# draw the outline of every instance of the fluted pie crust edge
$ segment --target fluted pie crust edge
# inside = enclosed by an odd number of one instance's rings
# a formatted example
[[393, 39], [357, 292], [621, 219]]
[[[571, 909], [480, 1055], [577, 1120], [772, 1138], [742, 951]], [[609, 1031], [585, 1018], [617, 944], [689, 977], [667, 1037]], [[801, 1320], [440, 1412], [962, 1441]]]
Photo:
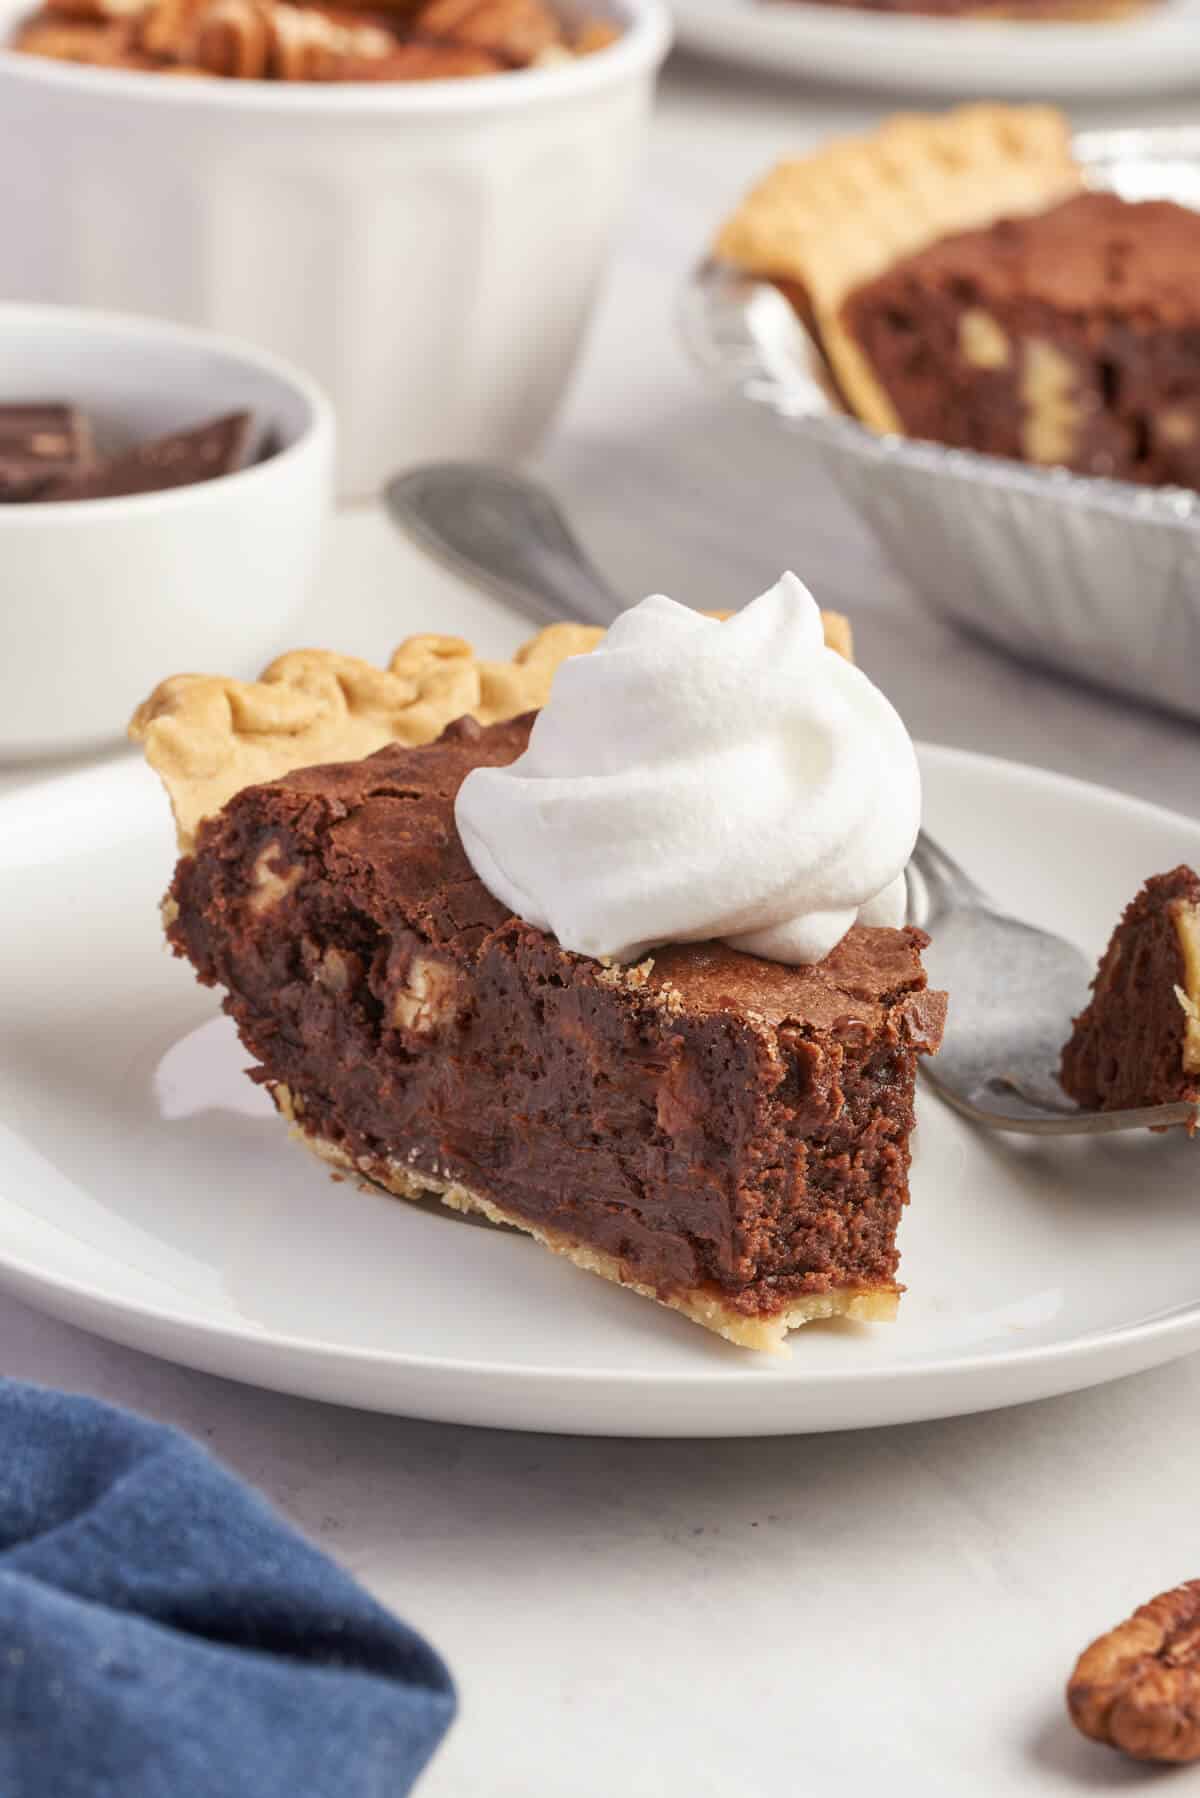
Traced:
[[[165, 679], [137, 709], [127, 729], [168, 791], [181, 853], [191, 852], [198, 826], [244, 788], [277, 779], [297, 768], [360, 759], [393, 742], [415, 746], [435, 740], [452, 721], [468, 714], [487, 726], [544, 706], [556, 671], [567, 657], [592, 651], [604, 633], [600, 628], [562, 622], [540, 631], [508, 661], [484, 661], [462, 638], [432, 634], [412, 636], [400, 645], [385, 668], [328, 650], [302, 649], [278, 657], [254, 683], [213, 675], [179, 674]], [[827, 645], [853, 660], [851, 626], [839, 613], [821, 613]]]

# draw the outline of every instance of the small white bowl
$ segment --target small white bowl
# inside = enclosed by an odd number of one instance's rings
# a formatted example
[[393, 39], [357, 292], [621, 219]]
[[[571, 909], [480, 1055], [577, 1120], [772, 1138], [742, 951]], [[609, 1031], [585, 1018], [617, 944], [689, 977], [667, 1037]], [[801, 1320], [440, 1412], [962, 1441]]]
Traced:
[[254, 671], [286, 642], [288, 624], [306, 595], [331, 501], [333, 426], [330, 405], [310, 381], [274, 358], [209, 334], [137, 319], [45, 306], [0, 305], [0, 402], [61, 401], [76, 404], [95, 420], [99, 434], [131, 444], [244, 408], [281, 445], [277, 453], [239, 472], [168, 491], [112, 499], [0, 505], [0, 759], [11, 760], [98, 748], [121, 737], [132, 710], [164, 673], [181, 669]]
[[[334, 401], [339, 423], [341, 493], [365, 498], [408, 463], [459, 457], [516, 458], [532, 449], [550, 421], [571, 370], [612, 236], [628, 193], [669, 31], [664, 0], [563, 0], [613, 19], [622, 35], [603, 51], [554, 67], [466, 79], [384, 84], [269, 83], [82, 68], [0, 49], [0, 235], [13, 296], [131, 310], [227, 331], [284, 353], [318, 379]], [[0, 44], [5, 41], [30, 0], [0, 0]]]

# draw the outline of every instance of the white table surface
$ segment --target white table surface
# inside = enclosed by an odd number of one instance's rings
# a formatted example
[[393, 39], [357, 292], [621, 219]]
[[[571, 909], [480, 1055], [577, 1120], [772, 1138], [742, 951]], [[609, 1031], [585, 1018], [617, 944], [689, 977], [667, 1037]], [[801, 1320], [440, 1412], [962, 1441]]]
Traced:
[[[6, 1373], [97, 1394], [190, 1429], [443, 1650], [461, 1685], [462, 1714], [420, 1790], [431, 1798], [774, 1798], [811, 1793], [1032, 1797], [1147, 1785], [1150, 1777], [1076, 1738], [1064, 1719], [1060, 1688], [1080, 1647], [1148, 1595], [1200, 1571], [1196, 1516], [1200, 1357], [1090, 1393], [972, 1419], [837, 1437], [705, 1444], [525, 1437], [386, 1419], [262, 1393], [154, 1362], [0, 1300], [0, 1367]], [[541, 460], [595, 554], [633, 597], [655, 586], [706, 606], [739, 604], [789, 564], [856, 620], [861, 657], [918, 734], [1079, 774], [1195, 813], [1198, 731], [1011, 663], [924, 616], [866, 549], [834, 497], [782, 462], [763, 423], [728, 411], [696, 384], [672, 336], [674, 290], [722, 210], [778, 149], [872, 117], [880, 99], [815, 93], [682, 63], [667, 75], [647, 170], [570, 404]], [[411, 629], [454, 628], [496, 653], [526, 633], [498, 607], [425, 570], [369, 511], [340, 519], [305, 636], [376, 656]], [[1183, 100], [1081, 113], [1082, 124], [1188, 119]], [[1171, 1788], [1200, 1790], [1199, 1772]]]

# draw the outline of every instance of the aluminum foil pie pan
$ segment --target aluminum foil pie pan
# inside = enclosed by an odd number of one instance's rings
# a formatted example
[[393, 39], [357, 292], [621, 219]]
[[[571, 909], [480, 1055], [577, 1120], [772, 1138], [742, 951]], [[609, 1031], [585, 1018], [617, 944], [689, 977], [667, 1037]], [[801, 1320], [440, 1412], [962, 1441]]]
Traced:
[[[829, 387], [819, 349], [788, 302], [774, 287], [707, 262], [695, 272], [683, 299], [682, 327], [692, 357], [707, 374], [746, 401], [764, 407], [825, 467], [865, 519], [889, 560], [929, 606], [1020, 655], [1157, 705], [1200, 719], [1200, 493], [1072, 474], [892, 435], [878, 436], [845, 415]], [[1091, 184], [1133, 199], [1168, 198], [1200, 210], [1200, 127], [1083, 133], [1073, 145]]]

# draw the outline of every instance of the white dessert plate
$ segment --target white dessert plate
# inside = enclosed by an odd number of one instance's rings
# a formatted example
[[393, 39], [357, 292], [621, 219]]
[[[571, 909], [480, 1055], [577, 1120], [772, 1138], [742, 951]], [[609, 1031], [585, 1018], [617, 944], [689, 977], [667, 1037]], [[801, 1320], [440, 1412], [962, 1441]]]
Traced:
[[[0, 797], [0, 1286], [63, 1319], [157, 1355], [262, 1386], [418, 1417], [537, 1430], [648, 1436], [792, 1433], [860, 1427], [983, 1410], [1099, 1383], [1200, 1348], [1200, 1146], [1179, 1135], [1050, 1141], [980, 1135], [922, 1088], [911, 1207], [902, 1227], [904, 1297], [895, 1326], [812, 1325], [794, 1336], [789, 1358], [759, 1358], [726, 1345], [663, 1309], [581, 1273], [519, 1236], [339, 1184], [289, 1141], [267, 1100], [242, 1074], [247, 1059], [216, 1003], [162, 947], [156, 905], [174, 853], [159, 789], [141, 764], [120, 762]], [[1147, 874], [1200, 858], [1200, 823], [1058, 776], [946, 749], [923, 749], [927, 825], [1008, 907], [1099, 952], [1121, 908]]]
[[1200, 76], [1200, 0], [1167, 0], [1146, 16], [1112, 23], [1022, 23], [891, 15], [847, 10], [796, 0], [673, 0], [677, 43], [728, 62], [804, 77], [929, 96], [1063, 100], [1067, 96], [1151, 95], [1190, 88]]

